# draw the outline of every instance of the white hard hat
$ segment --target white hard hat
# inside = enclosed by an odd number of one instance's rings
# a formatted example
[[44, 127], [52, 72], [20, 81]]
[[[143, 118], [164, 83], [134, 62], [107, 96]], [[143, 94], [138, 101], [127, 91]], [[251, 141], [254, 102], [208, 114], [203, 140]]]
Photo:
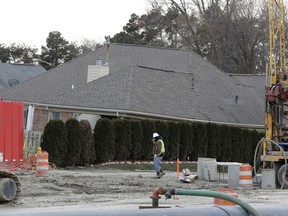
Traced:
[[159, 137], [159, 134], [157, 133], [153, 133], [153, 138]]

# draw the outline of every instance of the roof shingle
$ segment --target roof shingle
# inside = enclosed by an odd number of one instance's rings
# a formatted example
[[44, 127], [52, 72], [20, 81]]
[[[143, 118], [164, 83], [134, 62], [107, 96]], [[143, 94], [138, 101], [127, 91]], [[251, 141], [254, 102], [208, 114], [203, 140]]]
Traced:
[[[193, 52], [179, 50], [127, 45], [111, 44], [109, 50], [103, 47], [53, 69], [33, 79], [6, 91], [1, 94], [5, 99], [76, 107], [112, 109], [124, 111], [131, 111], [177, 117], [182, 118], [245, 124], [264, 124], [264, 91], [259, 91], [265, 81], [265, 76], [230, 76], [217, 68]], [[94, 64], [99, 57], [105, 60], [109, 59], [109, 74], [86, 84], [88, 65]], [[74, 90], [70, 87], [74, 85]]]

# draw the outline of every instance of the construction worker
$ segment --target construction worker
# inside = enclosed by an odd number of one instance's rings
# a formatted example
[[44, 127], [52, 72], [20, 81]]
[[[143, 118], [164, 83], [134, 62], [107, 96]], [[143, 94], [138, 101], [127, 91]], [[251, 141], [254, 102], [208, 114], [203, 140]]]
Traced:
[[153, 161], [155, 169], [157, 174], [156, 178], [161, 178], [161, 177], [166, 174], [164, 173], [162, 168], [161, 167], [161, 162], [164, 156], [165, 152], [165, 148], [164, 144], [163, 139], [158, 133], [153, 133], [153, 138], [152, 140], [154, 145], [153, 148], [153, 153], [154, 157]]

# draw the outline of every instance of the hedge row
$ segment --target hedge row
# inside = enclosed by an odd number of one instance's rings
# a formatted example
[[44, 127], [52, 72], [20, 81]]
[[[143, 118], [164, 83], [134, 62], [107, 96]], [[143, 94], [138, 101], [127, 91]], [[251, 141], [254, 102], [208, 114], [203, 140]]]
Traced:
[[42, 148], [50, 153], [49, 160], [59, 166], [68, 166], [97, 163], [116, 160], [120, 161], [151, 160], [153, 156], [152, 153], [152, 134], [155, 132], [159, 133], [164, 139], [165, 147], [166, 151], [164, 159], [172, 161], [178, 158], [181, 160], [197, 160], [198, 157], [208, 157], [215, 158], [219, 161], [235, 161], [248, 163], [253, 161], [254, 151], [258, 141], [265, 135], [253, 130], [243, 129], [223, 125], [185, 122], [141, 120], [113, 120], [103, 118], [96, 122], [93, 135], [89, 123], [85, 122], [85, 128], [82, 120], [78, 125], [76, 120], [68, 120], [65, 125], [62, 121], [50, 121], [45, 128], [43, 138]]
[[100, 119], [97, 123], [94, 130], [94, 137], [97, 162], [102, 162], [114, 160], [152, 160], [152, 134], [155, 132], [159, 133], [164, 139], [165, 147], [166, 151], [164, 160], [175, 160], [178, 158], [181, 160], [197, 160], [198, 157], [210, 157], [215, 158], [219, 161], [223, 161], [252, 162], [256, 145], [264, 135], [255, 130], [251, 130], [208, 123], [207, 124], [201, 123], [156, 121], [142, 120], [118, 120]]

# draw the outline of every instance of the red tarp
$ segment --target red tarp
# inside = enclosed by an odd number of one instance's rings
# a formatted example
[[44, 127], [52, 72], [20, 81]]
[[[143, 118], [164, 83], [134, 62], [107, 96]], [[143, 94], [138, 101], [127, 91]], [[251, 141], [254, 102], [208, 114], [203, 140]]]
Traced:
[[[0, 101], [0, 162], [18, 162], [23, 160], [23, 156], [24, 134], [24, 104], [20, 102]], [[1, 161], [1, 152], [3, 156], [3, 161]]]

